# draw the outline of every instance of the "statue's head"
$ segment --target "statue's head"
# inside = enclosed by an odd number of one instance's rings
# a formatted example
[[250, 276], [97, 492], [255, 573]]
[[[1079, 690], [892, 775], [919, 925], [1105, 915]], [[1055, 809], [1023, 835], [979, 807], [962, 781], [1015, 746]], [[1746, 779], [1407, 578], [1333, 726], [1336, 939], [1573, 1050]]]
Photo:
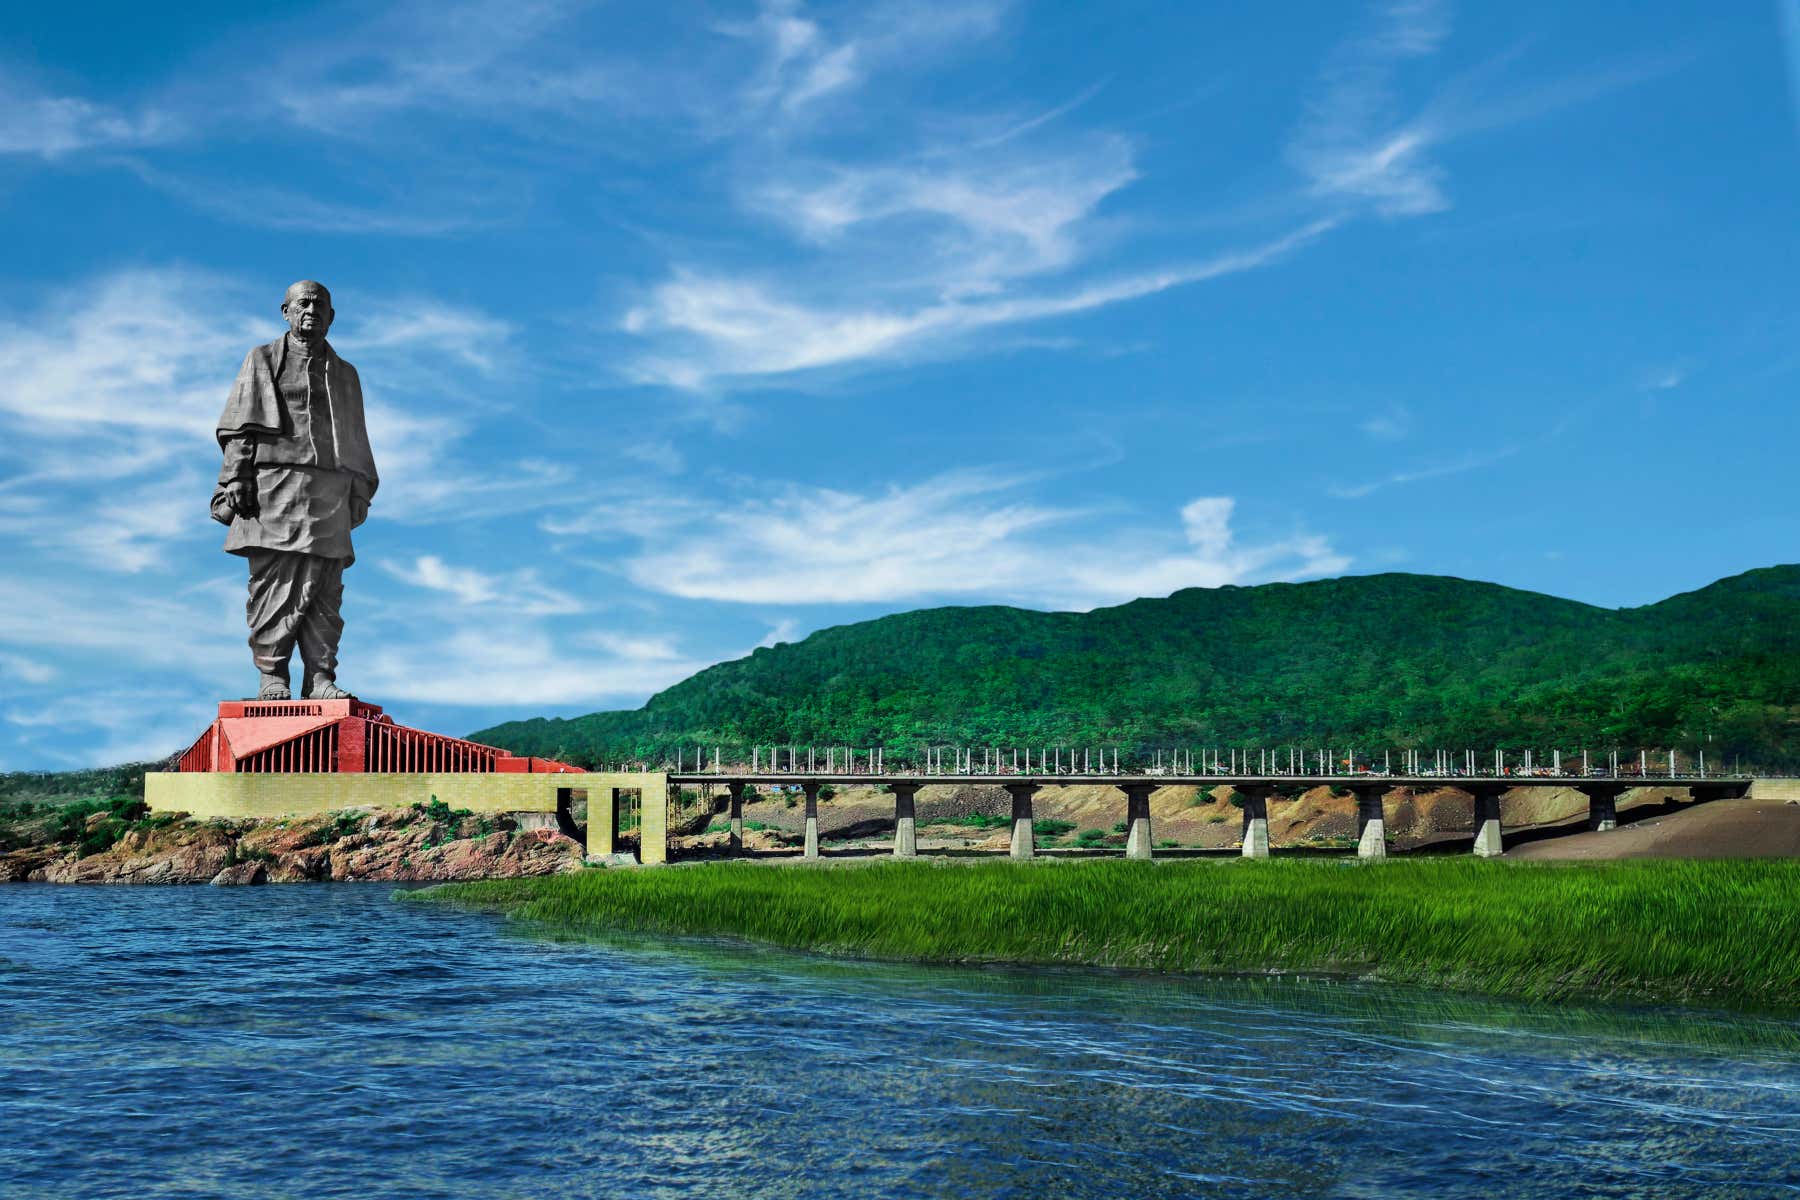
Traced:
[[291, 331], [297, 336], [308, 341], [325, 337], [334, 317], [329, 290], [316, 281], [305, 280], [292, 284], [287, 290], [281, 309]]

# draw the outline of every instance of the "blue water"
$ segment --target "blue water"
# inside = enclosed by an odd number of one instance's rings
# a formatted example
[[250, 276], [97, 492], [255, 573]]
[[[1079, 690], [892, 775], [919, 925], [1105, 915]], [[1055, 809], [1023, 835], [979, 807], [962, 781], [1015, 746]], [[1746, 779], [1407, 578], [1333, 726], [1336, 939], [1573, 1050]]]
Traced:
[[0, 889], [0, 1195], [26, 1197], [1046, 1196], [1069, 1197], [1762, 1197], [1800, 1193], [1800, 1021], [1715, 1014], [1522, 1006], [1333, 982], [1197, 980], [844, 964], [724, 945], [561, 941], [482, 916], [398, 903], [379, 885], [129, 889], [12, 885]]

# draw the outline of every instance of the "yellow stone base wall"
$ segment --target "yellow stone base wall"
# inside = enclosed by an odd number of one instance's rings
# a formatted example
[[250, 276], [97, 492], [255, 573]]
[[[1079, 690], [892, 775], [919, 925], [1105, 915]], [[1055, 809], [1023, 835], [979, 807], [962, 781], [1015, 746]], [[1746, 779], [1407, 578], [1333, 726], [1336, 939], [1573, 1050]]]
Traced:
[[1749, 797], [1755, 799], [1780, 800], [1800, 800], [1800, 778], [1763, 777], [1754, 780], [1748, 793]]
[[145, 802], [152, 812], [184, 812], [198, 818], [269, 819], [315, 815], [349, 809], [402, 808], [438, 800], [452, 808], [479, 812], [556, 812], [560, 790], [584, 790], [588, 797], [588, 854], [614, 854], [617, 790], [636, 789], [641, 794], [640, 861], [649, 864], [667, 861], [667, 781], [662, 773], [566, 773], [546, 774], [452, 773], [207, 773], [155, 772], [145, 775]]

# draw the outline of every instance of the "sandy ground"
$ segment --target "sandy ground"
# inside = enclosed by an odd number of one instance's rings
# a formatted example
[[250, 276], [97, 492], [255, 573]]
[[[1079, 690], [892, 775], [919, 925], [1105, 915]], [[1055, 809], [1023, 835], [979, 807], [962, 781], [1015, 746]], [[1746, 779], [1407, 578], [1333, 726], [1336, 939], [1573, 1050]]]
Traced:
[[1778, 800], [1742, 799], [1712, 801], [1653, 817], [1606, 832], [1576, 832], [1529, 843], [1508, 851], [1507, 858], [1557, 860], [1591, 860], [1637, 858], [1751, 858], [1800, 856], [1800, 804]]

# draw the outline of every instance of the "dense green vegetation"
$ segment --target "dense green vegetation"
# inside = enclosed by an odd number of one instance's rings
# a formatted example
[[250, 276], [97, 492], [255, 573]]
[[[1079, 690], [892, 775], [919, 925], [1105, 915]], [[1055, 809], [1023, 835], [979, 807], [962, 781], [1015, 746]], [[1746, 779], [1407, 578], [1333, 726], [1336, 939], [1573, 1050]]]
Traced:
[[741, 938], [811, 952], [919, 962], [1077, 964], [1171, 972], [1344, 972], [1386, 980], [1542, 999], [1579, 995], [1793, 1007], [1800, 996], [1800, 864], [1782, 861], [1634, 861], [1556, 866], [1444, 859], [1369, 864], [1320, 862], [1142, 863], [1115, 860], [950, 866], [902, 862], [833, 869], [774, 868], [749, 864], [706, 864], [661, 871], [594, 871], [565, 876], [446, 885], [405, 896], [491, 910], [559, 928]]
[[45, 805], [60, 805], [120, 795], [141, 797], [144, 792], [144, 772], [163, 769], [165, 764], [158, 762], [132, 764], [63, 772], [20, 772], [0, 773], [0, 805], [26, 803]]
[[926, 744], [1116, 746], [1140, 755], [1161, 746], [1283, 745], [1559, 748], [1667, 747], [1768, 770], [1800, 767], [1800, 565], [1755, 570], [1643, 608], [1612, 610], [1499, 586], [1444, 577], [1390, 574], [1302, 583], [1188, 590], [1087, 613], [1047, 613], [1000, 607], [951, 607], [918, 611], [830, 629], [708, 669], [657, 695], [640, 710], [506, 724], [471, 735], [478, 740], [586, 764], [660, 758], [678, 745], [884, 745], [894, 763]]
[[171, 814], [149, 815], [142, 800], [135, 796], [119, 795], [105, 798], [89, 798], [59, 803], [28, 799], [0, 801], [0, 852], [38, 845], [61, 844], [73, 846], [80, 858], [106, 851], [132, 830], [152, 830], [172, 824], [177, 819]]

